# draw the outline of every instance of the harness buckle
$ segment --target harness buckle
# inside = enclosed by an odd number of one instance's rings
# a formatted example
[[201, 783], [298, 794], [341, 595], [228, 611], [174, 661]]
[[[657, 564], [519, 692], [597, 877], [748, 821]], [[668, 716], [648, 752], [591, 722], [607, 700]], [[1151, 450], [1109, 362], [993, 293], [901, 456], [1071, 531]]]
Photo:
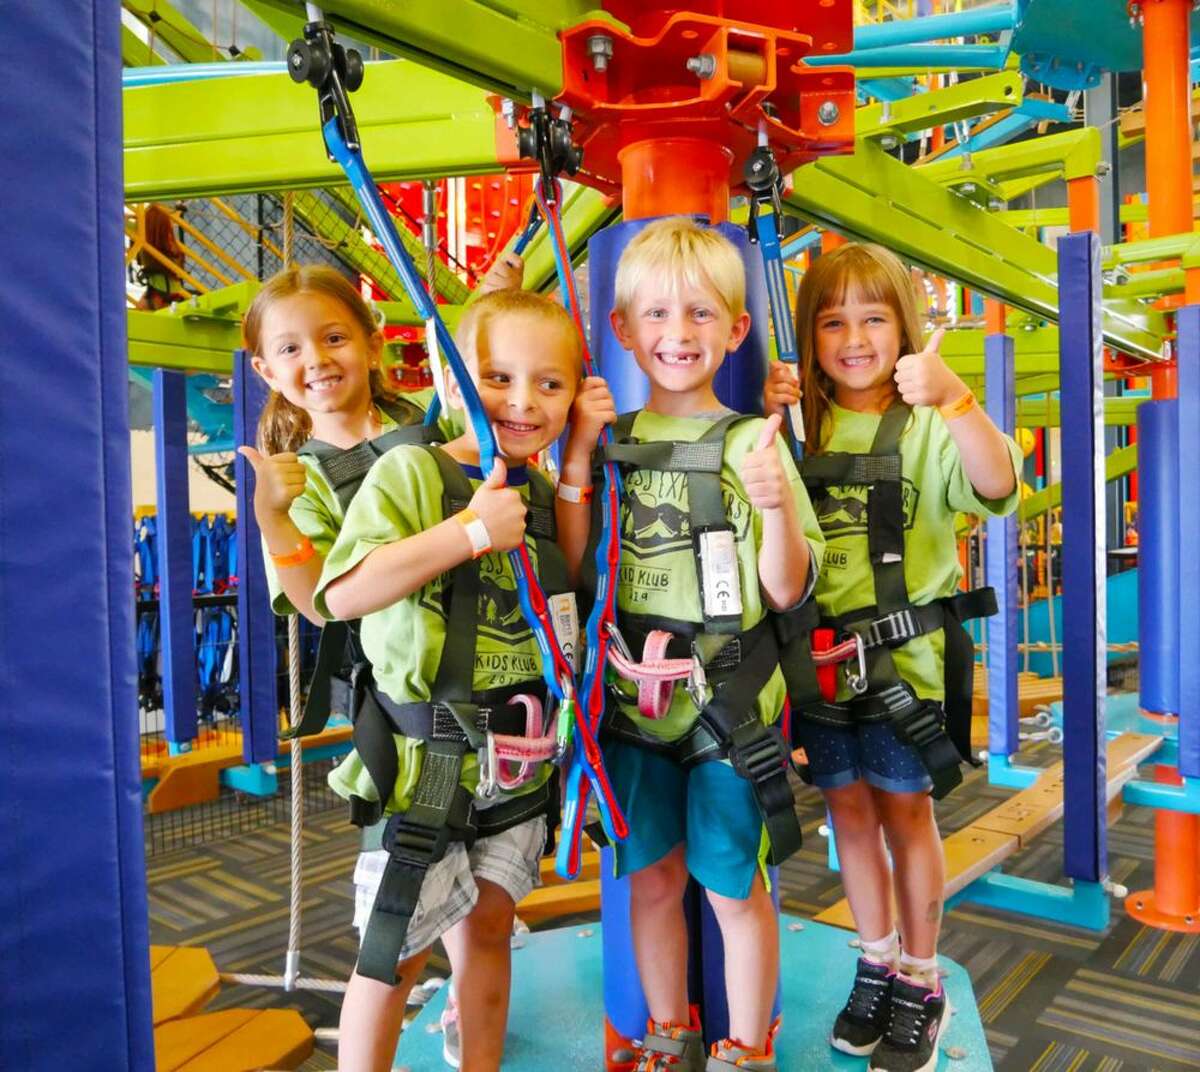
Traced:
[[736, 773], [755, 784], [760, 784], [782, 773], [786, 757], [781, 739], [758, 722], [750, 726], [752, 737], [741, 745], [731, 740], [728, 752], [729, 760]]
[[485, 735], [485, 743], [478, 751], [479, 775], [479, 782], [476, 792], [478, 796], [485, 800], [493, 800], [499, 795], [499, 787], [497, 775], [497, 758], [494, 732], [488, 730]]
[[434, 829], [427, 826], [406, 821], [403, 813], [396, 813], [389, 821], [385, 833], [383, 843], [393, 860], [404, 866], [426, 869], [443, 856], [450, 839], [449, 827]]
[[854, 633], [856, 659], [859, 672], [854, 673], [847, 670], [845, 677], [847, 685], [855, 695], [861, 695], [866, 692], [868, 685], [865, 652], [865, 643], [861, 633]]

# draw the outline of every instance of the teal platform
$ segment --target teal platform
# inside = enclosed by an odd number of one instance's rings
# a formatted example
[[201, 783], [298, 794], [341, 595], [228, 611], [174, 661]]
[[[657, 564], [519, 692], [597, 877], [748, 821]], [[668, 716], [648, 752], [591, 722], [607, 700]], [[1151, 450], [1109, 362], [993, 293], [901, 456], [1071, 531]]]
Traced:
[[[513, 993], [503, 1069], [507, 1072], [601, 1072], [603, 1065], [602, 952], [599, 923], [523, 935], [524, 946], [513, 951]], [[848, 945], [852, 935], [844, 930], [803, 920], [801, 931], [787, 929], [799, 921], [785, 915], [781, 921], [783, 1020], [778, 1043], [778, 1065], [781, 1072], [865, 1069], [866, 1058], [851, 1058], [829, 1049], [825, 1035], [847, 994], [858, 952]], [[969, 978], [964, 969], [943, 957], [941, 963], [948, 972], [945, 982], [955, 1013], [942, 1041], [938, 1072], [981, 1072], [993, 1068]], [[395, 1067], [413, 1072], [438, 1072], [446, 1068], [441, 1055], [442, 1038], [436, 1027], [449, 988], [443, 987], [407, 1029], [399, 1046]]]

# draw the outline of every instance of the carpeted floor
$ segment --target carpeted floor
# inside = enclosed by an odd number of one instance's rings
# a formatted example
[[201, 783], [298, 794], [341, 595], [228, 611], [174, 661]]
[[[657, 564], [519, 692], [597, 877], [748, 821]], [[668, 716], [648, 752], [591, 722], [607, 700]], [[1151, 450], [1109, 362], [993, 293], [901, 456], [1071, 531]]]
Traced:
[[[970, 971], [995, 1067], [1006, 1072], [1110, 1072], [1153, 1069], [1163, 1072], [1200, 1068], [1200, 937], [1152, 931], [1129, 919], [1117, 901], [1109, 931], [1100, 934], [1008, 915], [965, 903], [947, 916], [940, 950]], [[222, 972], [281, 972], [287, 940], [289, 866], [287, 822], [277, 821], [254, 831], [152, 856], [149, 866], [151, 940], [156, 943], [207, 946]], [[303, 975], [344, 980], [356, 955], [350, 877], [359, 839], [339, 808], [313, 814], [304, 825]], [[826, 867], [825, 842], [817, 831], [825, 816], [813, 789], [798, 792], [806, 848], [782, 868], [783, 910], [806, 918], [842, 897], [840, 879]], [[1108, 833], [1112, 879], [1136, 890], [1153, 884], [1153, 814], [1129, 808]], [[294, 1007], [316, 1028], [336, 1026], [340, 996], [226, 986], [211, 1007], [254, 1006]], [[936, 807], [943, 834], [964, 826], [1008, 796], [975, 771], [962, 789]], [[1061, 876], [1061, 827], [1055, 826], [1005, 868], [1011, 873], [1054, 882]], [[302, 1067], [309, 1070], [336, 1068], [334, 1050], [325, 1045]], [[1058, 757], [1041, 746], [1024, 759], [1047, 762]], [[439, 951], [428, 971], [442, 976], [448, 968]]]

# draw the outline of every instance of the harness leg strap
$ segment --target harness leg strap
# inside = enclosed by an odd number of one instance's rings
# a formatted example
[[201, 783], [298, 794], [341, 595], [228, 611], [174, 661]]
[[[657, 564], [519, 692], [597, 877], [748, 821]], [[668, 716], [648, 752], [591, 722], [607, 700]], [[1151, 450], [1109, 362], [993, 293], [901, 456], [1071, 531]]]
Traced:
[[470, 797], [459, 785], [463, 751], [457, 744], [427, 741], [423, 763], [411, 806], [406, 812], [393, 815], [386, 826], [382, 847], [390, 853], [363, 937], [356, 971], [361, 975], [395, 986], [396, 968], [428, 869], [445, 855], [450, 839], [470, 834]]
[[921, 703], [911, 709], [910, 713], [895, 717], [893, 723], [897, 738], [903, 742], [911, 744], [917, 751], [933, 783], [932, 794], [934, 799], [941, 799], [962, 782], [961, 756], [943, 727], [944, 718], [940, 705], [933, 703]]

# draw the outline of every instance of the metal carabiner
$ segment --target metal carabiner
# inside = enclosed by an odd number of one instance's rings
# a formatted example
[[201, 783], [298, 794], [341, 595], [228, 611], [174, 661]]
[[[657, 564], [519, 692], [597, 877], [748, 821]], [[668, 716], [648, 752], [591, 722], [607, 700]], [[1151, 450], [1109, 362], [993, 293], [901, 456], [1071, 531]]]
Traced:
[[605, 623], [605, 628], [609, 635], [611, 643], [615, 645], [619, 653], [630, 662], [637, 662], [628, 646], [623, 636], [615, 622], [610, 621]]
[[478, 757], [479, 769], [479, 781], [476, 793], [480, 798], [488, 801], [495, 799], [499, 792], [499, 787], [496, 779], [497, 761], [495, 738], [492, 730], [487, 730], [485, 736], [486, 744], [479, 749]]
[[858, 671], [857, 675], [848, 671], [845, 676], [847, 685], [855, 695], [861, 695], [866, 692], [868, 686], [864, 640], [860, 633], [854, 633]]
[[711, 698], [711, 691], [708, 684], [707, 677], [703, 662], [693, 643], [692, 658], [692, 668], [687, 679], [685, 688], [694, 705], [698, 710], [704, 708]]

